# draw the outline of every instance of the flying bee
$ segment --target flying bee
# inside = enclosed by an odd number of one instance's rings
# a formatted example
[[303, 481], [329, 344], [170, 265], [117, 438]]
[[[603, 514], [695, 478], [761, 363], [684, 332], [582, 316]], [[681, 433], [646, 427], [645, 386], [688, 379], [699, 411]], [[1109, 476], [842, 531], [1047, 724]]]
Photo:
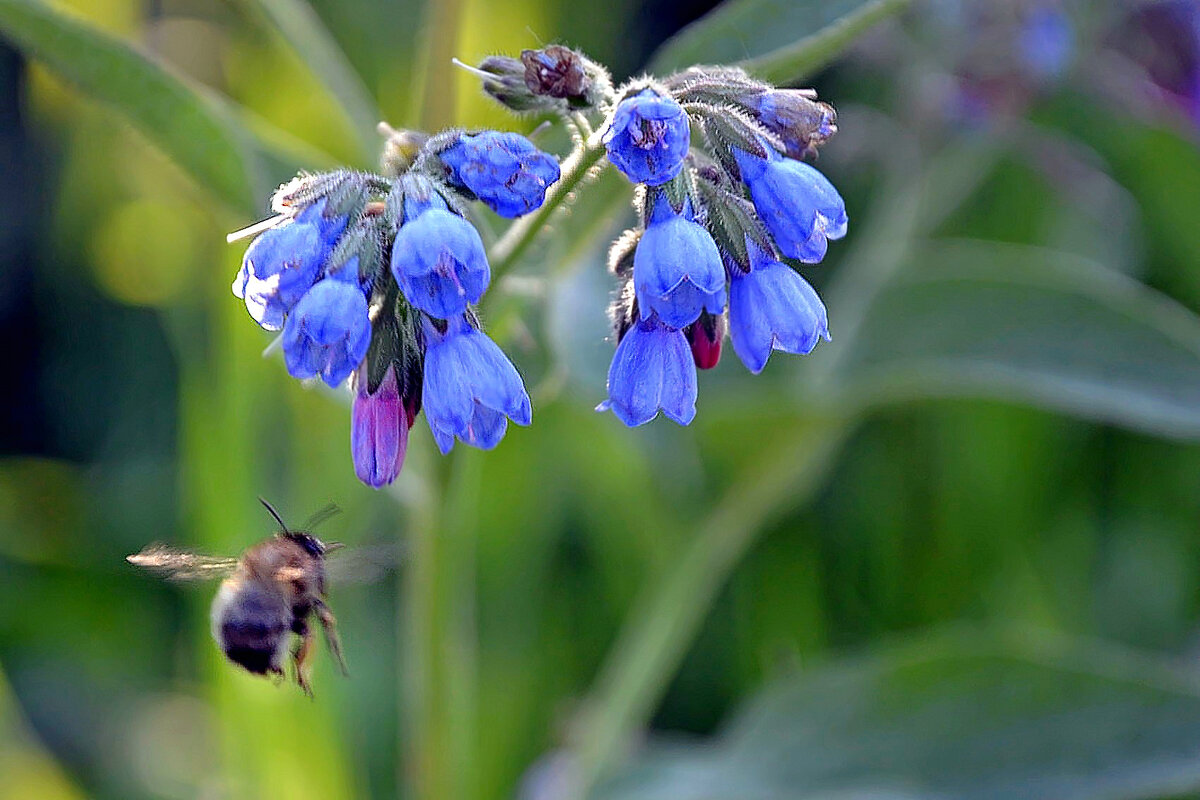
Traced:
[[[297, 685], [311, 697], [310, 662], [314, 639], [310, 618], [315, 617], [322, 627], [327, 644], [344, 675], [348, 674], [341, 649], [336, 620], [326, 603], [327, 555], [342, 548], [341, 543], [323, 542], [307, 530], [289, 530], [276, 510], [265, 500], [259, 499], [281, 528], [273, 536], [248, 548], [238, 558], [220, 558], [179, 550], [155, 543], [128, 557], [127, 561], [170, 580], [198, 580], [223, 579], [211, 607], [212, 636], [228, 659], [253, 674], [284, 677], [284, 658], [295, 635], [291, 656]], [[370, 579], [386, 568], [390, 551], [378, 548], [348, 551], [360, 557], [336, 560], [338, 578]], [[317, 512], [304, 526], [308, 530], [339, 511], [334, 505]]]

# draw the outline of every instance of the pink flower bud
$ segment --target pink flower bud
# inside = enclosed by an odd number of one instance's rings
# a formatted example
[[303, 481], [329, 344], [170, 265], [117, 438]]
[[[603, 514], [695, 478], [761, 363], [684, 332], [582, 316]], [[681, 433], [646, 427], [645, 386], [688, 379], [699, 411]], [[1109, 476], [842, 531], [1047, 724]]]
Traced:
[[726, 327], [724, 315], [713, 315], [705, 312], [691, 325], [686, 330], [687, 336], [696, 367], [700, 369], [710, 369], [716, 366], [721, 356], [722, 344]]

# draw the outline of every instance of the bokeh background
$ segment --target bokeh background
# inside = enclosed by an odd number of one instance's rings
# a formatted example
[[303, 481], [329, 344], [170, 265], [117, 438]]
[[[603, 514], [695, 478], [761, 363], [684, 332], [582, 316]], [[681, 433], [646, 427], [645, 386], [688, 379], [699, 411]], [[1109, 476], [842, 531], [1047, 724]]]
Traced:
[[[0, 5], [0, 313], [5, 386], [0, 405], [0, 798], [808, 798], [1200, 797], [1200, 298], [1200, 10], [1194, 2], [853, 2], [561, 0], [311, 0], [3, 0]], [[627, 183], [609, 174], [586, 188], [490, 296], [483, 316], [523, 373], [536, 403], [533, 427], [512, 430], [497, 451], [438, 457], [419, 421], [402, 478], [384, 493], [357, 484], [349, 460], [349, 397], [295, 383], [228, 288], [243, 251], [223, 235], [264, 215], [271, 188], [299, 168], [373, 164], [379, 145], [372, 125], [534, 127], [490, 103], [448, 57], [470, 61], [555, 41], [578, 46], [624, 79], [645, 69], [785, 54], [758, 64], [779, 82], [813, 86], [839, 109], [840, 130], [818, 162], [847, 198], [851, 233], [806, 274], [826, 297], [834, 340], [804, 359], [777, 355], [761, 376], [749, 376], [732, 355], [700, 379], [699, 418], [686, 430], [662, 419], [634, 431], [591, 409], [605, 395], [607, 243], [629, 220]], [[344, 509], [318, 533], [351, 544], [399, 542], [404, 557], [382, 582], [332, 589], [352, 678], [343, 680], [318, 653], [315, 700], [226, 666], [208, 636], [209, 587], [160, 583], [123, 562], [150, 540], [231, 555], [272, 530], [260, 494], [297, 522], [330, 501]], [[225, 123], [262, 144], [239, 172], [221, 165]], [[170, 70], [167, 85], [128, 70], [127, 46]], [[829, 24], [847, 13], [854, 32], [829, 44]], [[179, 95], [200, 103], [206, 114], [177, 115]]]

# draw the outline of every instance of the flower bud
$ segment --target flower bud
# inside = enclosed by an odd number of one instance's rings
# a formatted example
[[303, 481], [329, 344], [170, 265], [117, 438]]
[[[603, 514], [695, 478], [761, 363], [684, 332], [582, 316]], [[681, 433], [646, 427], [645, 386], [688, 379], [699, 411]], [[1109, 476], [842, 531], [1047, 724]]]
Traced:
[[409, 430], [412, 424], [400, 397], [394, 366], [389, 366], [383, 380], [374, 393], [369, 393], [365, 376], [360, 376], [352, 410], [351, 448], [356, 475], [366, 485], [378, 488], [391, 483], [400, 473], [406, 453]]
[[693, 323], [684, 330], [688, 340], [696, 367], [705, 370], [715, 367], [720, 360], [723, 340], [726, 328], [725, 316], [721, 314], [714, 315], [706, 311]]
[[531, 90], [526, 81], [527, 68], [519, 59], [503, 56], [490, 56], [482, 61], [477, 69], [469, 70], [483, 78], [483, 90], [498, 102], [515, 112], [531, 112], [540, 113], [562, 108], [563, 104], [561, 100], [555, 97], [538, 95]]
[[583, 99], [587, 86], [587, 78], [580, 55], [568, 48], [560, 45], [552, 45], [540, 50], [523, 50], [520, 59], [525, 68], [524, 80], [527, 87], [535, 94], [564, 99]]
[[813, 153], [837, 131], [835, 110], [827, 103], [816, 101], [813, 94], [806, 90], [784, 89], [773, 89], [756, 93], [744, 99], [745, 104], [753, 111], [757, 120], [784, 143], [787, 157], [798, 159]]
[[438, 155], [450, 172], [450, 179], [457, 186], [465, 187], [500, 216], [512, 218], [524, 215], [541, 206], [548, 187], [560, 178], [560, 167], [554, 157], [538, 149], [527, 138], [515, 133], [486, 130], [474, 135], [463, 135]]

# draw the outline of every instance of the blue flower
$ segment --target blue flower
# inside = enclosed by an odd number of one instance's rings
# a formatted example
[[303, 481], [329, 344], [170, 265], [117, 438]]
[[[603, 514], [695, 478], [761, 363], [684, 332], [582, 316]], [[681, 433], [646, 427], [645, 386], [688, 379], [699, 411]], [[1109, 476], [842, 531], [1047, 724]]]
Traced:
[[452, 181], [467, 188], [500, 216], [511, 218], [527, 214], [542, 205], [547, 187], [560, 179], [560, 168], [554, 157], [537, 149], [528, 139], [515, 133], [485, 131], [476, 135], [464, 135], [453, 145], [439, 153], [441, 160], [450, 168]]
[[638, 320], [626, 333], [617, 347], [608, 375], [608, 399], [597, 407], [598, 411], [612, 410], [623, 423], [630, 427], [642, 425], [655, 417], [660, 409], [669, 418], [682, 425], [688, 425], [696, 414], [697, 381], [696, 370], [687, 339], [682, 331], [666, 325], [654, 314], [647, 319]]
[[456, 436], [465, 443], [483, 449], [494, 448], [504, 436], [509, 418], [521, 426], [531, 423], [531, 404], [520, 376], [510, 361], [496, 344], [462, 317], [449, 319], [444, 334], [426, 319], [424, 326], [426, 347], [422, 404], [436, 443], [443, 455], [452, 450]]
[[661, 185], [679, 174], [690, 145], [690, 129], [687, 115], [682, 106], [672, 98], [662, 96], [652, 89], [645, 89], [636, 95], [623, 99], [618, 106], [611, 125], [604, 136], [609, 160], [634, 183]]
[[1060, 9], [1048, 6], [1035, 6], [1021, 25], [1019, 33], [1020, 50], [1031, 73], [1039, 79], [1050, 80], [1059, 77], [1069, 64], [1074, 46], [1074, 32], [1069, 17]]
[[234, 295], [243, 299], [252, 318], [265, 329], [275, 331], [283, 326], [284, 318], [320, 276], [321, 267], [346, 224], [346, 217], [325, 218], [323, 212], [325, 203], [323, 199], [311, 205], [290, 221], [264, 232], [255, 239], [245, 253], [241, 268], [232, 285]]
[[397, 233], [392, 250], [391, 268], [400, 289], [413, 306], [437, 318], [446, 319], [462, 314], [470, 303], [475, 303], [481, 298], [490, 281], [490, 270], [481, 238], [475, 228], [466, 220], [448, 210], [444, 201], [436, 194], [424, 203], [407, 194], [405, 200], [405, 222]]
[[362, 291], [355, 283], [336, 279], [319, 281], [304, 295], [289, 314], [283, 329], [282, 339], [286, 366], [292, 376], [302, 380], [319, 375], [331, 388], [340, 385], [365, 358], [371, 337], [371, 327], [366, 300]]
[[821, 338], [829, 339], [826, 309], [816, 292], [807, 282], [789, 267], [773, 259], [751, 242], [749, 246], [751, 259], [750, 273], [733, 272], [730, 287], [729, 330], [734, 350], [749, 370], [757, 375], [764, 368], [773, 349], [796, 354], [808, 354]]
[[825, 176], [808, 164], [784, 157], [766, 144], [767, 158], [734, 149], [734, 155], [759, 216], [784, 255], [808, 263], [818, 263], [825, 255], [828, 239], [838, 239], [845, 235], [848, 224], [844, 201]]
[[681, 328], [693, 322], [705, 308], [712, 314], [721, 314], [725, 303], [725, 270], [716, 244], [704, 227], [692, 220], [690, 207], [686, 203], [682, 214], [676, 214], [665, 197], [660, 195], [655, 201], [647, 228], [637, 245], [634, 260], [634, 280], [641, 317], [646, 318], [654, 311], [670, 327]]

